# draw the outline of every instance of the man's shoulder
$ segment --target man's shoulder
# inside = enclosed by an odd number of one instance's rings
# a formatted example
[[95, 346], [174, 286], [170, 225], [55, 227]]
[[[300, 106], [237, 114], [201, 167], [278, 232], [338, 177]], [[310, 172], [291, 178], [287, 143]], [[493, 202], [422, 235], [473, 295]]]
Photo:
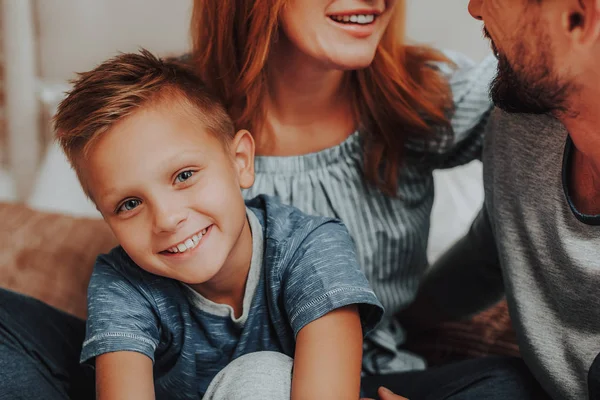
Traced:
[[543, 139], [542, 134], [549, 132], [563, 131], [565, 127], [554, 117], [547, 114], [535, 114], [515, 113], [507, 112], [497, 107], [493, 111], [490, 118], [488, 126], [490, 133], [501, 134], [505, 132], [515, 132], [508, 137], [517, 140], [522, 140], [523, 136], [517, 134], [522, 133], [527, 136], [531, 135], [537, 139]]
[[504, 165], [510, 164], [512, 168], [529, 168], [530, 163], [535, 163], [539, 157], [548, 158], [551, 154], [555, 163], [554, 156], [560, 156], [564, 147], [566, 138], [568, 134], [564, 126], [553, 116], [545, 114], [510, 113], [495, 107], [486, 128], [483, 157], [484, 168], [499, 164]]

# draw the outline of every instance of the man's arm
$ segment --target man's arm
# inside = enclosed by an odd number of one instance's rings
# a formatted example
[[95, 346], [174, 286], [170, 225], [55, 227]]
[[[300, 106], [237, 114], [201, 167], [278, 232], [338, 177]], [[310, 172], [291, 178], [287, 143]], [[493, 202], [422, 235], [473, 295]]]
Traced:
[[141, 399], [155, 399], [152, 360], [145, 355], [140, 353], [128, 351], [118, 351], [99, 355], [96, 359], [96, 391], [98, 400]]
[[293, 373], [291, 399], [359, 399], [363, 340], [361, 324], [357, 306], [352, 305], [337, 309], [308, 324], [300, 330], [297, 336]]
[[488, 215], [484, 206], [475, 219], [468, 233], [436, 261], [422, 283], [414, 303], [399, 316], [410, 324], [422, 325], [447, 320], [468, 317], [491, 306], [501, 300], [504, 292], [501, 269], [496, 246]]

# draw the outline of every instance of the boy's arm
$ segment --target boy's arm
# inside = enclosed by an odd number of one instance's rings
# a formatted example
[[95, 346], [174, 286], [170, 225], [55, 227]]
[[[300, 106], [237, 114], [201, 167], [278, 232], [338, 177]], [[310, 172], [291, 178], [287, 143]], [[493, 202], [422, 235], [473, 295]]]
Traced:
[[293, 372], [291, 400], [320, 398], [327, 399], [359, 399], [363, 339], [361, 323], [357, 306], [349, 305], [332, 311], [308, 324], [300, 330], [297, 336]]
[[283, 291], [283, 304], [296, 340], [292, 386], [292, 399], [322, 398], [327, 399], [359, 399], [363, 337], [376, 327], [383, 314], [383, 308], [370, 287], [358, 264], [353, 241], [344, 225], [334, 220], [313, 220], [302, 222], [296, 232], [301, 237], [295, 237], [284, 246], [287, 257], [282, 260], [283, 269], [280, 273]]
[[144, 272], [136, 266], [129, 265], [130, 261], [122, 250], [116, 249], [107, 254], [99, 256], [92, 275], [88, 289], [88, 318], [86, 324], [86, 338], [82, 347], [81, 362], [94, 362], [96, 369], [96, 391], [99, 399], [127, 399], [131, 398], [154, 399], [153, 364], [154, 354], [160, 340], [159, 321], [157, 308], [144, 280]]
[[96, 391], [98, 400], [141, 399], [155, 399], [153, 376], [153, 369], [152, 360], [145, 355], [137, 352], [127, 351], [118, 351], [99, 355], [96, 359]]

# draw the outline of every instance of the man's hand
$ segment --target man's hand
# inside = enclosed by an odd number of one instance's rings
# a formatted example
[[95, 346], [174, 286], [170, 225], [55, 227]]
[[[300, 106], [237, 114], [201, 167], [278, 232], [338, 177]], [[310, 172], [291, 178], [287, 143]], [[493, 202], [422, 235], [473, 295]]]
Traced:
[[[383, 387], [379, 387], [378, 391], [378, 395], [380, 400], [408, 400], [407, 398], [397, 395], [393, 393], [389, 390], [388, 389]], [[373, 400], [375, 399], [364, 398], [360, 400]]]

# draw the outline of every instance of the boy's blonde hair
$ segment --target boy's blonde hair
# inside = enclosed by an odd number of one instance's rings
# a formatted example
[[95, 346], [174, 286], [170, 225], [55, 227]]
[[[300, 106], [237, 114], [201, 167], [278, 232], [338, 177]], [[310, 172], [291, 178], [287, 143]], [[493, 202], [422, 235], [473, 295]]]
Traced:
[[144, 107], [164, 101], [178, 101], [187, 105], [205, 129], [226, 144], [235, 134], [233, 122], [219, 101], [208, 92], [204, 84], [188, 65], [174, 59], [160, 59], [143, 49], [138, 53], [124, 53], [108, 60], [92, 70], [81, 74], [72, 82], [73, 88], [59, 106], [56, 114], [53, 119], [57, 140], [76, 173], [85, 192], [89, 196], [82, 170], [86, 155], [97, 139], [117, 123]]

